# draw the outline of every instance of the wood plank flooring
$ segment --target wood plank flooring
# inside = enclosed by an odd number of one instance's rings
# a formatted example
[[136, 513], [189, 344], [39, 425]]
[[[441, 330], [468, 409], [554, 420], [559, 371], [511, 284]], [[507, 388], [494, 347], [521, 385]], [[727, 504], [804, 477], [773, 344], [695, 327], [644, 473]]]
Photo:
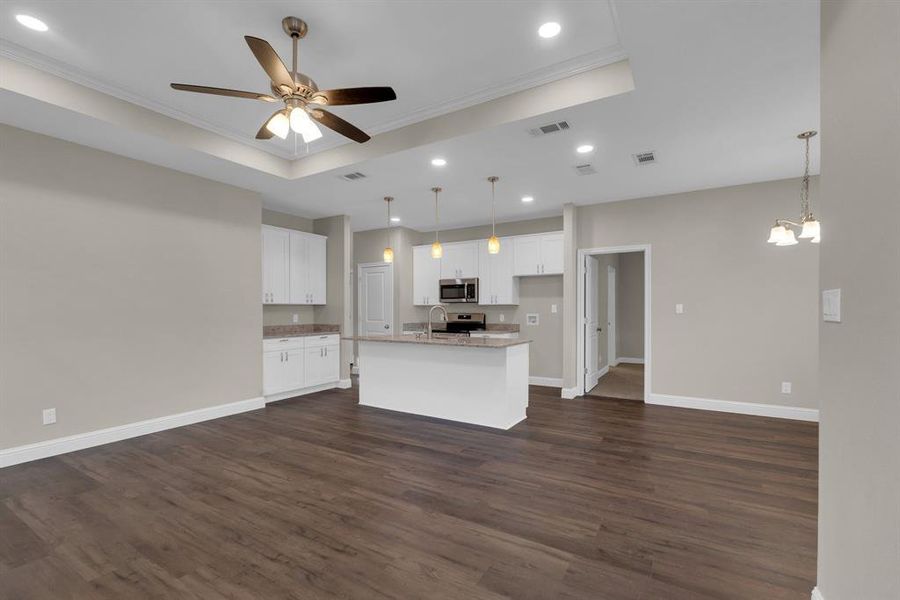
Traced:
[[605, 600], [808, 599], [816, 575], [817, 431], [816, 424], [689, 410], [604, 399], [560, 400], [556, 389], [532, 388], [528, 420], [506, 433], [357, 406], [355, 390], [329, 391], [272, 405], [261, 410], [0, 470], [0, 599], [403, 599], [502, 600], [601, 599]]

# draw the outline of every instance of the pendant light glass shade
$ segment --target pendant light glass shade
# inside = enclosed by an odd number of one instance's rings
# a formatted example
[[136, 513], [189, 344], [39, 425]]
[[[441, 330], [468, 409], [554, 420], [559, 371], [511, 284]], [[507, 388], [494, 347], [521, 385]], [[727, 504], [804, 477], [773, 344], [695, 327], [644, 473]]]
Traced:
[[306, 111], [298, 107], [291, 110], [289, 119], [290, 129], [297, 133], [302, 135], [304, 142], [309, 143], [322, 137], [321, 131], [313, 121]]
[[393, 263], [394, 257], [394, 252], [391, 246], [391, 214], [390, 210], [393, 197], [385, 197], [384, 200], [387, 205], [387, 221], [388, 241], [388, 245], [384, 248], [383, 255], [383, 261], [387, 263]]
[[281, 139], [286, 139], [288, 133], [290, 128], [290, 122], [284, 111], [282, 111], [274, 115], [266, 124], [266, 129]]
[[781, 237], [776, 243], [776, 246], [786, 246], [795, 245], [799, 243], [796, 238], [794, 233], [792, 229], [785, 229], [785, 233]]
[[439, 187], [434, 187], [430, 189], [435, 195], [435, 240], [431, 247], [431, 255], [433, 259], [440, 259], [443, 255], [443, 248], [439, 241], [439, 223], [438, 200], [438, 195], [443, 189]]
[[818, 221], [814, 219], [804, 220], [802, 226], [802, 230], [798, 237], [801, 238], [808, 238], [815, 239], [820, 238], [820, 225]]
[[769, 237], [767, 241], [769, 243], [776, 243], [780, 241], [786, 233], [786, 229], [780, 225], [776, 225], [771, 228]]
[[500, 178], [496, 176], [492, 176], [487, 178], [491, 185], [491, 202], [492, 234], [487, 242], [488, 254], [498, 254], [500, 250], [500, 242], [495, 233], [495, 182]]

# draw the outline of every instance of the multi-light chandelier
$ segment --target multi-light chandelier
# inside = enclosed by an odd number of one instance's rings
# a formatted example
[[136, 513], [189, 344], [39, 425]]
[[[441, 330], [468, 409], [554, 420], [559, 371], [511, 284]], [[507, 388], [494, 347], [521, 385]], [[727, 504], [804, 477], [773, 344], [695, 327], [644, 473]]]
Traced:
[[[821, 233], [820, 223], [816, 220], [811, 211], [809, 197], [809, 140], [816, 135], [817, 131], [806, 131], [796, 136], [805, 142], [805, 164], [804, 175], [801, 182], [800, 204], [801, 214], [799, 223], [785, 219], [776, 219], [774, 226], [770, 229], [770, 235], [767, 241], [778, 246], [787, 246], [799, 244], [797, 238], [808, 239], [813, 243], [820, 243]], [[799, 236], [795, 236], [794, 227], [800, 230]]]

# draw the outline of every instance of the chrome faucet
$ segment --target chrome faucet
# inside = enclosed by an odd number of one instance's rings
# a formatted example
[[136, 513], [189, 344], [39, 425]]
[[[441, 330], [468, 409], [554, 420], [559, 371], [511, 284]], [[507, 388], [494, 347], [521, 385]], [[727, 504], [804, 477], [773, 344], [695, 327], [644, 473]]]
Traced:
[[444, 321], [448, 321], [448, 316], [446, 308], [440, 304], [436, 304], [430, 308], [428, 315], [427, 331], [427, 335], [428, 339], [432, 339], [433, 335], [432, 328], [432, 319], [433, 313], [435, 309], [440, 309], [442, 312], [444, 317]]

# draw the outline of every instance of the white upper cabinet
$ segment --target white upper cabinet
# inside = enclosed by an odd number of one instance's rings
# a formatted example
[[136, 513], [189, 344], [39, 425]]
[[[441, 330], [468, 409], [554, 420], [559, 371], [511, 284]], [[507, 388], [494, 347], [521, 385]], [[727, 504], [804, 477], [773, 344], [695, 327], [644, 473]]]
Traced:
[[430, 246], [414, 246], [413, 251], [413, 305], [432, 305], [439, 302], [439, 280], [441, 276], [441, 259], [435, 259], [431, 257], [431, 250]]
[[326, 304], [326, 250], [327, 238], [323, 236], [269, 226], [262, 227], [263, 250], [263, 304]]
[[521, 236], [514, 237], [514, 275], [519, 276], [563, 274], [563, 235], [560, 231], [552, 233]]
[[263, 304], [288, 304], [289, 292], [289, 231], [278, 228], [262, 226], [262, 277], [263, 281], [262, 300]]
[[514, 238], [500, 238], [500, 251], [497, 255], [488, 253], [487, 240], [479, 240], [478, 245], [479, 287], [479, 305], [517, 305], [519, 301], [519, 284], [513, 273], [515, 247]]
[[478, 245], [476, 241], [463, 242], [443, 244], [443, 256], [441, 260], [441, 279], [466, 278], [471, 278], [478, 277]]

